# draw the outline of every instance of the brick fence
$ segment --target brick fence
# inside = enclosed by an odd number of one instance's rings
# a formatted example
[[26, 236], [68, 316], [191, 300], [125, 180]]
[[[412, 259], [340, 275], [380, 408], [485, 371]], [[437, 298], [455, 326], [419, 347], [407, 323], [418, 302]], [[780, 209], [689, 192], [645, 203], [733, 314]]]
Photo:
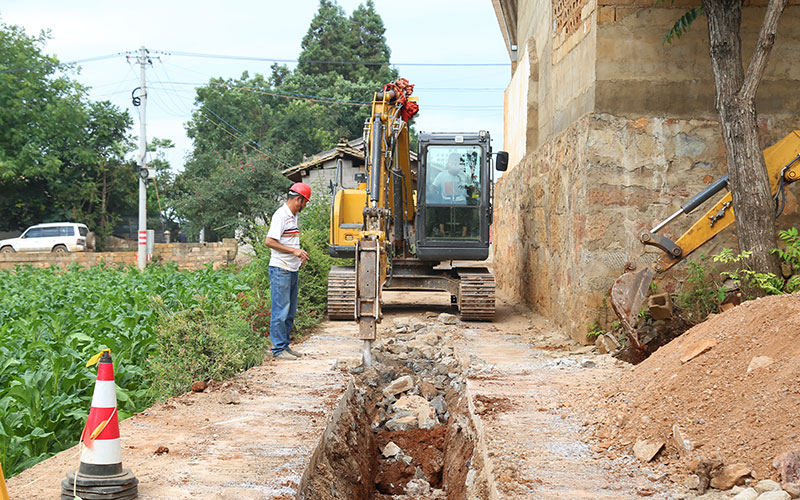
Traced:
[[[200, 269], [211, 263], [215, 269], [233, 263], [237, 254], [238, 247], [236, 239], [223, 239], [222, 243], [182, 243], [154, 244], [153, 260], [157, 262], [174, 262], [181, 270], [193, 270]], [[28, 253], [0, 254], [0, 270], [12, 269], [17, 265], [31, 265], [35, 267], [47, 267], [54, 266], [65, 267], [75, 264], [86, 267], [103, 263], [113, 266], [137, 265], [137, 251], [119, 251], [117, 252], [83, 252], [63, 254], [47, 253]]]

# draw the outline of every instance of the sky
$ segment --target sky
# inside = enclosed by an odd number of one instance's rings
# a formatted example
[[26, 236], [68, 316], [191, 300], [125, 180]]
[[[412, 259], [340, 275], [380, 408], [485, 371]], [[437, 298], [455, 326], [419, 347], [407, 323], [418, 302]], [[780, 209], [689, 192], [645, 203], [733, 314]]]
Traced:
[[[207, 83], [210, 78], [239, 78], [244, 71], [269, 75], [272, 60], [243, 60], [238, 58], [272, 59], [292, 62], [301, 53], [300, 43], [319, 7], [318, 0], [229, 0], [224, 2], [205, 0], [140, 0], [129, 2], [85, 0], [0, 0], [0, 22], [23, 27], [30, 36], [49, 29], [51, 38], [43, 50], [65, 62], [112, 56], [80, 63], [80, 73], [71, 76], [91, 88], [90, 99], [107, 100], [128, 111], [135, 121], [130, 134], [139, 136], [139, 112], [131, 103], [131, 92], [140, 85], [141, 67], [125, 55], [135, 55], [141, 46], [148, 49], [153, 64], [147, 68], [148, 95], [145, 120], [147, 138], [171, 139], [177, 145], [166, 157], [174, 169], [180, 170], [193, 145], [184, 130], [194, 108], [195, 88]], [[503, 147], [503, 93], [510, 79], [510, 62], [490, 0], [373, 0], [385, 26], [387, 42], [392, 51], [391, 60], [401, 75], [415, 85], [420, 111], [416, 121], [416, 131], [445, 132], [490, 131], [495, 152]], [[363, 0], [337, 0], [348, 17]], [[194, 57], [182, 54], [200, 54], [226, 57]]]

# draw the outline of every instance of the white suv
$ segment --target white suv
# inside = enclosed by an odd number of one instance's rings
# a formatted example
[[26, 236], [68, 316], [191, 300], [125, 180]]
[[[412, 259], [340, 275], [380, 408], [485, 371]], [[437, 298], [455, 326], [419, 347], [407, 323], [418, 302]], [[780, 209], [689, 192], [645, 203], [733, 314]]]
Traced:
[[61, 253], [85, 251], [94, 249], [94, 236], [84, 224], [64, 222], [57, 223], [47, 223], [31, 226], [19, 237], [4, 240], [0, 240], [0, 253], [29, 252], [52, 252]]

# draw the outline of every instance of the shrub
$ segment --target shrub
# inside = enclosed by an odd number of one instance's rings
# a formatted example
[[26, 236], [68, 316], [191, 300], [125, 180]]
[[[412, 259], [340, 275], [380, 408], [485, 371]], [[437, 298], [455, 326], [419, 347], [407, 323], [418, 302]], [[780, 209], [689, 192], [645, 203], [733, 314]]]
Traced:
[[236, 304], [224, 304], [219, 306], [206, 305], [166, 314], [156, 335], [158, 348], [149, 359], [149, 369], [153, 376], [153, 395], [159, 399], [180, 394], [189, 390], [193, 381], [223, 380], [263, 361], [267, 344], [265, 337], [254, 332], [245, 318], [242, 309]]
[[687, 262], [688, 268], [687, 276], [681, 291], [677, 293], [676, 303], [686, 314], [685, 318], [689, 323], [696, 324], [705, 320], [710, 314], [718, 311], [718, 302], [724, 298], [724, 292], [720, 292], [719, 288], [714, 279], [716, 271], [713, 267], [709, 270], [704, 263], [708, 258], [702, 254], [699, 259]]

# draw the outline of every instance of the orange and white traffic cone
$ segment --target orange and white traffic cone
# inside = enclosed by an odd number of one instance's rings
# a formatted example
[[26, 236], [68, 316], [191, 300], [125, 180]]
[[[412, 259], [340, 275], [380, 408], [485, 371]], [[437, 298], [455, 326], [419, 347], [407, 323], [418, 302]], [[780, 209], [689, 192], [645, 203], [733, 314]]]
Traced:
[[98, 372], [89, 415], [81, 439], [83, 445], [79, 470], [67, 473], [67, 478], [61, 482], [62, 489], [61, 496], [62, 500], [71, 500], [78, 498], [97, 500], [126, 500], [136, 498], [138, 494], [138, 481], [129, 469], [123, 469], [113, 367], [109, 349], [105, 349], [86, 364], [90, 366], [99, 360]]

